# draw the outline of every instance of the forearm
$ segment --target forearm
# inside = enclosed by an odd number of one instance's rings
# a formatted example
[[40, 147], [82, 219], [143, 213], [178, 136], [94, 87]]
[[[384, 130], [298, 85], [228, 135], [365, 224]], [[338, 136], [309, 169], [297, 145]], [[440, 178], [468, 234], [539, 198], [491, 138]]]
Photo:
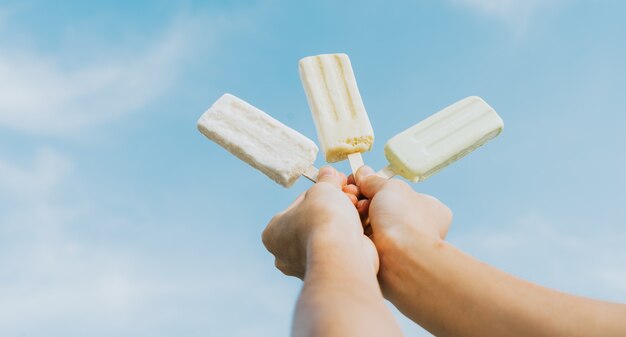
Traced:
[[363, 250], [359, 243], [349, 244], [345, 241], [340, 244], [324, 245], [310, 247], [307, 262], [307, 270], [302, 291], [297, 303], [292, 331], [295, 336], [401, 336], [400, 330], [392, 314], [385, 304], [371, 262], [365, 258]]
[[445, 242], [424, 243], [414, 254], [399, 254], [397, 259], [381, 262], [389, 264], [386, 268], [396, 268], [407, 271], [402, 274], [391, 274], [382, 282], [395, 290], [390, 292], [390, 298], [403, 313], [438, 336], [626, 336], [626, 306], [602, 302], [564, 294], [521, 280], [487, 265], [463, 253]]

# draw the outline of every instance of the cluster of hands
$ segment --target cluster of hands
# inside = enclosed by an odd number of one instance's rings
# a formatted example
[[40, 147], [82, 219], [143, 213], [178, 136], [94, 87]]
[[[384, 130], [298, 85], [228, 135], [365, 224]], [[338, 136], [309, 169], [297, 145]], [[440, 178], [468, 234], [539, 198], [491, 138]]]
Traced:
[[[355, 174], [348, 177], [331, 167], [324, 167], [320, 170], [316, 184], [296, 198], [292, 204], [272, 218], [263, 233], [262, 240], [266, 247], [275, 257], [275, 266], [285, 274], [303, 279], [305, 283], [296, 311], [294, 322], [294, 335], [347, 336], [383, 335], [387, 336], [400, 335], [400, 330], [388, 309], [382, 304], [383, 297], [387, 298], [410, 317], [419, 312], [411, 293], [417, 289], [408, 287], [406, 280], [415, 269], [407, 268], [407, 261], [425, 256], [416, 247], [435, 247], [442, 243], [452, 220], [452, 214], [448, 207], [433, 197], [415, 192], [407, 183], [396, 179], [386, 179], [376, 176], [371, 168], [364, 166]], [[341, 324], [342, 320], [349, 322], [355, 320], [368, 320], [367, 324]], [[310, 331], [324, 332], [315, 334]]]
[[348, 177], [331, 167], [321, 169], [316, 183], [284, 210], [273, 217], [263, 232], [262, 239], [265, 246], [275, 257], [275, 265], [284, 274], [302, 279], [304, 283], [296, 305], [292, 330], [294, 336], [402, 336], [399, 326], [384, 300], [388, 300], [406, 316], [437, 336], [626, 336], [626, 305], [584, 298], [549, 289], [515, 277], [479, 261], [457, 249], [444, 240], [453, 218], [450, 209], [434, 197], [416, 192], [403, 180], [379, 178], [370, 167], [364, 166]]
[[397, 259], [400, 255], [410, 253], [412, 248], [421, 243], [435, 245], [445, 238], [452, 219], [452, 213], [448, 207], [432, 196], [415, 192], [407, 183], [397, 179], [385, 179], [375, 175], [373, 170], [366, 166], [359, 169], [356, 175], [347, 176], [329, 166], [320, 169], [316, 184], [307, 191], [298, 196], [292, 204], [272, 218], [263, 233], [262, 240], [266, 247], [275, 257], [276, 267], [284, 274], [304, 279], [307, 271], [307, 258], [311, 250], [319, 247], [327, 252], [336, 249], [340, 251], [350, 250], [358, 253], [370, 263], [372, 275], [378, 275], [383, 292], [391, 298], [394, 288], [392, 275], [403, 271], [393, 269], [394, 263], [387, 263], [386, 259]]

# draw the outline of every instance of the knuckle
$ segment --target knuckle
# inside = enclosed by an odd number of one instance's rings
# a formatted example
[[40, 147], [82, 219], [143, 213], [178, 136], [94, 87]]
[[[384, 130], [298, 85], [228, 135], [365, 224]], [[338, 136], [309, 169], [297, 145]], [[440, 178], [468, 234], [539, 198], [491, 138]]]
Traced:
[[319, 187], [322, 183], [320, 183], [318, 182], [306, 191], [304, 197], [305, 201], [307, 201], [315, 197], [316, 194], [318, 193]]
[[307, 191], [307, 195], [310, 196], [312, 196], [327, 190], [328, 188], [332, 188], [332, 186], [330, 183], [321, 181], [323, 182], [319, 182], [314, 185]]
[[279, 212], [272, 216], [272, 218], [271, 218], [266, 226], [266, 230], [268, 230], [268, 231], [275, 227], [280, 222], [284, 215], [285, 214], [283, 210], [282, 212]]
[[271, 246], [273, 234], [274, 223], [274, 219], [273, 218], [270, 222], [262, 232], [261, 234], [261, 238], [262, 242], [267, 249], [269, 250]]
[[277, 213], [273, 216], [272, 217], [268, 223], [267, 227], [273, 226], [276, 222], [277, 223], [283, 214], [283, 212], [278, 212], [280, 213]]
[[286, 269], [284, 264], [283, 264], [277, 257], [274, 264], [276, 268], [284, 274]]
[[437, 208], [446, 207], [439, 199], [429, 194], [417, 193], [420, 198], [425, 202], [432, 205], [432, 206]]
[[448, 224], [451, 223], [454, 217], [454, 215], [452, 211], [447, 205], [443, 204], [442, 205], [444, 209], [444, 212], [446, 221]]
[[447, 205], [437, 198], [433, 196], [429, 195], [423, 194], [424, 197], [429, 199], [429, 200], [440, 215], [444, 222], [449, 223], [447, 224], [451, 223], [453, 217], [453, 213], [452, 211]]
[[262, 232], [261, 237], [262, 242], [266, 248], [269, 244], [269, 237], [268, 228], [266, 227]]
[[386, 182], [385, 183], [385, 187], [388, 188], [395, 190], [400, 191], [412, 190], [408, 184], [398, 179], [390, 179]]
[[453, 215], [452, 211], [447, 205], [440, 201], [441, 200], [436, 199], [440, 211], [444, 218], [445, 219], [449, 222], [452, 220]]
[[323, 198], [313, 198], [309, 201], [309, 205], [312, 209], [317, 210], [327, 207], [327, 203], [325, 199]]
[[282, 273], [287, 276], [293, 276], [293, 272], [291, 268], [288, 267], [288, 266], [278, 259], [275, 260], [275, 265], [278, 270]]
[[281, 271], [283, 272], [288, 269], [283, 261], [277, 257], [275, 259], [275, 267]]

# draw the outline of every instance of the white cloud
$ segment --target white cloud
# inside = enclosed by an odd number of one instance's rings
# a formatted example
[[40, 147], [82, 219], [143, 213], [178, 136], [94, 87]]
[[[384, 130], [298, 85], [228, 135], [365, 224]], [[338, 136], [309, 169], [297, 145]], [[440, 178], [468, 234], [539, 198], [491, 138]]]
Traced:
[[[85, 202], [72, 192], [68, 198], [68, 188], [81, 178], [69, 156], [48, 148], [42, 148], [32, 157], [15, 164], [3, 155], [0, 159], [0, 288], [0, 335], [5, 336], [135, 336], [140, 335], [169, 336], [187, 331], [189, 336], [204, 335], [216, 326], [234, 336], [261, 336], [276, 333], [276, 323], [287, 332], [290, 314], [280, 317], [288, 307], [290, 313], [296, 289], [284, 286], [290, 282], [252, 286], [256, 282], [242, 271], [273, 273], [271, 259], [263, 254], [268, 265], [260, 267], [257, 260], [240, 261], [234, 269], [231, 261], [217, 254], [219, 243], [203, 242], [215, 250], [197, 257], [199, 247], [193, 248], [193, 260], [184, 254], [177, 255], [183, 248], [164, 249], [159, 243], [154, 250], [146, 248], [142, 251], [117, 240], [107, 239], [126, 232], [125, 226], [142, 227], [151, 232], [141, 234], [153, 240], [176, 242], [176, 238], [157, 233], [159, 228], [176, 228], [179, 224], [157, 226], [124, 219], [124, 215], [113, 214], [97, 205], [98, 197], [92, 197]], [[108, 237], [103, 240], [88, 234], [97, 229]], [[111, 225], [112, 221], [124, 222], [121, 226]], [[249, 317], [245, 322], [240, 322], [241, 317]], [[266, 320], [277, 315], [280, 319]]]
[[[52, 238], [58, 227], [70, 221], [75, 217], [78, 210], [59, 206], [57, 200], [64, 189], [68, 189], [67, 180], [73, 169], [73, 162], [65, 155], [46, 147], [41, 147], [33, 157], [24, 163], [14, 164], [8, 158], [0, 156], [0, 252], [18, 242], [25, 236], [33, 238]], [[7, 240], [7, 244], [1, 245], [3, 239]]]
[[169, 29], [153, 43], [143, 48], [130, 46], [120, 51], [114, 46], [100, 46], [101, 52], [91, 56], [91, 61], [82, 66], [67, 66], [63, 56], [73, 51], [61, 51], [56, 54], [45, 54], [37, 50], [27, 50], [14, 47], [10, 42], [0, 43], [0, 123], [0, 127], [5, 127], [34, 134], [55, 135], [67, 134], [138, 110], [154, 101], [173, 83], [192, 47], [191, 40], [197, 29], [193, 20], [180, 20], [174, 22]]
[[73, 165], [71, 160], [66, 156], [49, 148], [41, 148], [36, 155], [31, 165], [16, 165], [6, 158], [0, 157], [0, 186], [1, 190], [0, 195], [4, 194], [13, 198], [25, 199], [32, 201], [50, 198], [50, 193], [54, 191], [71, 170]]
[[134, 279], [132, 260], [127, 256], [114, 250], [95, 249], [71, 237], [66, 230], [67, 225], [81, 217], [80, 210], [64, 205], [58, 200], [62, 191], [67, 188], [72, 172], [72, 161], [62, 153], [46, 148], [39, 150], [32, 162], [19, 165], [13, 164], [5, 158], [0, 158], [0, 197], [6, 198], [5, 202], [9, 207], [0, 216], [0, 266], [4, 273], [0, 277], [0, 328], [1, 335], [18, 335], [37, 328], [28, 323], [49, 324], [61, 318], [82, 321], [87, 316], [95, 313], [116, 318], [125, 313], [138, 296], [150, 291], [151, 287]]
[[12, 277], [0, 279], [0, 314], [3, 318], [0, 328], [4, 335], [24, 333], [39, 328], [28, 324], [36, 321], [39, 326], [53, 326], [55, 321], [67, 324], [75, 320], [79, 326], [97, 318], [113, 324], [121, 321], [140, 304], [155, 292], [155, 287], [139, 276], [130, 255], [109, 250], [102, 250], [82, 244], [65, 236], [60, 232], [55, 232], [55, 236], [48, 235], [44, 238], [26, 237], [19, 241], [19, 246], [14, 244], [3, 248], [0, 263], [4, 269], [12, 271]]
[[[269, 336], [277, 331], [276, 322], [287, 332], [290, 312], [284, 315], [283, 309], [290, 308], [297, 289], [274, 283], [257, 286], [239, 270], [258, 268], [258, 260], [239, 261], [236, 268], [213, 250], [197, 256], [200, 247], [188, 248], [188, 242], [178, 242], [167, 231], [159, 233], [160, 228], [180, 228], [181, 223], [160, 225], [106, 208], [100, 201], [121, 197], [117, 195], [98, 195], [89, 188], [96, 183], [83, 180], [80, 164], [69, 153], [40, 144], [33, 155], [21, 154], [16, 158], [0, 153], [0, 301], [0, 336], [131, 336], [212, 335], [212, 328], [236, 336]], [[250, 24], [248, 13], [180, 17], [161, 35], [140, 40], [145, 44], [137, 46], [102, 45], [89, 40], [89, 46], [97, 50], [84, 61], [71, 50], [43, 52], [30, 45], [0, 40], [0, 126], [31, 135], [60, 136], [82, 134], [101, 124], [132, 113], [152, 104], [170, 88], [187, 62], [208, 61], [206, 40]], [[128, 245], [127, 228], [142, 228], [141, 238]], [[8, 30], [7, 12], [0, 9], [0, 33]], [[140, 247], [146, 236], [155, 241], [155, 248]], [[162, 242], [168, 242], [168, 248], [163, 250]], [[273, 272], [268, 262], [267, 272]]]
[[447, 0], [454, 5], [468, 8], [489, 17], [494, 18], [512, 27], [520, 33], [525, 30], [532, 16], [536, 14], [539, 10], [546, 8], [562, 0]]

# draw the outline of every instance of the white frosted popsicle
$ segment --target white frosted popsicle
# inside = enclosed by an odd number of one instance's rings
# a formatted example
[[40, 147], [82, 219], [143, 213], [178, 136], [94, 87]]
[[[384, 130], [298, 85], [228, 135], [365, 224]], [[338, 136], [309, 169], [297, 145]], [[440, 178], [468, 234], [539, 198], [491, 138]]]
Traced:
[[396, 174], [415, 182], [422, 181], [454, 162], [458, 160], [500, 134], [503, 128], [503, 122], [494, 109], [479, 97], [473, 96], [461, 100], [447, 107], [410, 128], [396, 135], [385, 144], [385, 155], [390, 165], [378, 172], [378, 175], [389, 178]]
[[373, 130], [361, 98], [349, 58], [346, 54], [323, 54], [302, 58], [299, 63], [299, 71], [318, 134], [318, 140], [328, 162], [336, 162], [347, 159], [349, 155], [353, 169], [357, 166], [362, 164], [360, 153], [370, 150], [374, 140]]
[[230, 94], [223, 94], [198, 120], [197, 127], [201, 133], [253, 167], [259, 170], [278, 183], [289, 188], [302, 174], [314, 182], [317, 176], [317, 169], [313, 166], [318, 150], [314, 142], [301, 134], [278, 121], [252, 105]]

